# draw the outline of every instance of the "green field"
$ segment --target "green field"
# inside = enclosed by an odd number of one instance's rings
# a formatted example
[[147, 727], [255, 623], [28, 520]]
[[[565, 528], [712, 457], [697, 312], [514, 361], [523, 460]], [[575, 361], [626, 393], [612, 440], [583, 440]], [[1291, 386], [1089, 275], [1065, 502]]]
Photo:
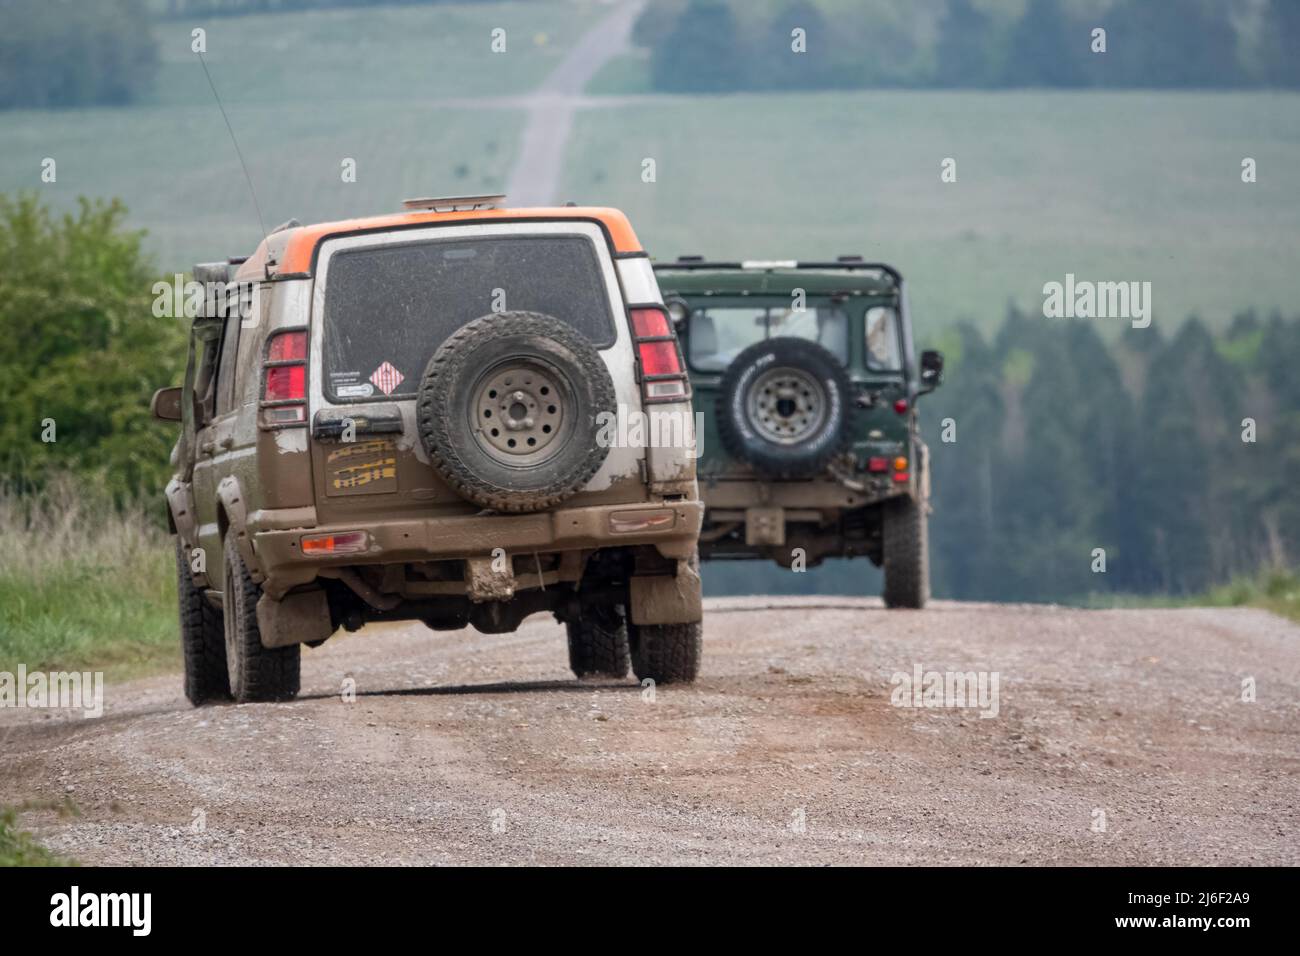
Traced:
[[[1300, 230], [1300, 198], [1289, 172], [1300, 163], [1300, 97], [1291, 93], [947, 92], [884, 91], [621, 99], [616, 108], [592, 108], [577, 115], [562, 196], [618, 205], [630, 214], [645, 245], [660, 259], [692, 252], [710, 257], [811, 258], [857, 253], [894, 262], [911, 281], [913, 307], [923, 329], [968, 316], [987, 328], [999, 323], [1009, 300], [1040, 310], [1043, 284], [1071, 272], [1081, 279], [1151, 281], [1156, 325], [1176, 324], [1193, 311], [1217, 326], [1245, 307], [1292, 309], [1300, 294], [1294, 250]], [[1240, 161], [1249, 155], [1258, 162], [1258, 183], [1242, 183]], [[957, 183], [940, 182], [940, 163], [946, 156], [957, 159]], [[627, 65], [615, 61], [598, 84], [616, 86]], [[641, 182], [642, 160], [656, 159], [657, 182]]]
[[[454, 100], [525, 92], [541, 81], [604, 7], [593, 0], [403, 7], [404, 6], [158, 22], [161, 65], [152, 97], [128, 108], [0, 112], [0, 194], [33, 189], [57, 208], [71, 208], [78, 195], [122, 198], [131, 210], [130, 225], [150, 231], [148, 246], [162, 270], [185, 269], [194, 262], [251, 252], [260, 236], [258, 220], [235, 152], [198, 60], [190, 50], [190, 30], [197, 25], [207, 29], [207, 63], [250, 168], [268, 228], [291, 217], [316, 221], [395, 210], [403, 197], [499, 191], [515, 158], [522, 114], [512, 109], [472, 109]], [[57, 162], [57, 183], [41, 183], [41, 162], [47, 156]], [[506, 29], [506, 53], [490, 52], [491, 30]], [[357, 160], [357, 182], [341, 182], [342, 159]]]
[[[78, 195], [122, 197], [130, 211], [128, 225], [149, 230], [147, 246], [163, 271], [186, 270], [195, 262], [251, 253], [260, 238], [258, 218], [236, 155], [217, 110], [169, 106], [68, 112], [25, 112], [0, 115], [8, 145], [0, 159], [0, 193], [32, 189], [57, 208], [70, 208]], [[362, 102], [288, 112], [264, 105], [228, 108], [256, 188], [268, 230], [291, 216], [308, 223], [397, 210], [405, 197], [500, 190], [514, 158], [521, 115], [511, 110], [450, 110], [412, 104], [387, 108]], [[45, 156], [56, 158], [58, 177], [56, 184], [39, 184], [40, 160]], [[341, 181], [342, 159], [356, 159], [357, 179], [353, 184]]]
[[119, 512], [70, 481], [60, 481], [40, 499], [22, 499], [0, 490], [0, 671], [15, 672], [20, 663], [33, 671], [45, 669], [103, 669], [111, 680], [180, 666], [174, 560], [171, 540], [157, 523], [157, 506], [150, 502]]
[[[439, 3], [423, 6], [378, 6], [219, 18], [186, 17], [157, 24], [161, 63], [153, 98], [158, 105], [212, 107], [211, 94], [191, 48], [191, 30], [197, 26], [207, 30], [207, 62], [225, 105], [264, 105], [313, 113], [319, 104], [349, 101], [393, 106], [396, 123], [409, 106], [442, 98], [477, 97], [528, 92], [550, 72], [579, 37], [609, 8], [595, 0], [519, 0], [492, 4]], [[492, 30], [505, 29], [506, 52], [492, 53]]]

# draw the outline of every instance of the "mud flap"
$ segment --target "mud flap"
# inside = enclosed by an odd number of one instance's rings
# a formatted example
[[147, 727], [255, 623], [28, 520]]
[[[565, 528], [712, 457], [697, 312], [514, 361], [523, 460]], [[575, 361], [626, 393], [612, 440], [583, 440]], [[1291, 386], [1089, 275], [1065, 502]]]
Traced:
[[265, 594], [259, 599], [256, 610], [261, 642], [267, 648], [285, 647], [295, 644], [322, 641], [330, 636], [334, 631], [325, 590], [314, 590], [287, 595], [279, 601]]
[[629, 591], [630, 602], [629, 613], [632, 622], [639, 625], [654, 624], [679, 624], [699, 622], [702, 618], [702, 588], [700, 576], [692, 560], [678, 560], [676, 575], [636, 576], [630, 578]]

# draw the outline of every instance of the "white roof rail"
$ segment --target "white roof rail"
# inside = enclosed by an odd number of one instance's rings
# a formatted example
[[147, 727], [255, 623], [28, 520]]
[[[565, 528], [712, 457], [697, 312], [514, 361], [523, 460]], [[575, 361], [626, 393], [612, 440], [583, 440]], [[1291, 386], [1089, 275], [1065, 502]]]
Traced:
[[760, 269], [797, 268], [798, 264], [796, 260], [746, 260], [741, 263], [743, 269]]
[[405, 210], [427, 210], [441, 212], [466, 211], [470, 210], [498, 208], [506, 199], [504, 194], [428, 198], [416, 198], [404, 200], [402, 204]]

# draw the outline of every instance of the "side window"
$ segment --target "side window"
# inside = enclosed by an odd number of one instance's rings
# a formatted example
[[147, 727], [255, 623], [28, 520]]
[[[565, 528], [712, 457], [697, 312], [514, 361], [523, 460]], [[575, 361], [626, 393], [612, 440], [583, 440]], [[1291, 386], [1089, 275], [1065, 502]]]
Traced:
[[239, 314], [232, 314], [227, 318], [220, 350], [220, 358], [217, 379], [217, 397], [215, 414], [219, 416], [232, 411], [235, 406], [236, 384], [238, 360], [238, 341], [241, 324]]
[[215, 404], [217, 361], [220, 344], [219, 335], [196, 333], [196, 358], [197, 362], [194, 389], [194, 396], [197, 426], [201, 428], [210, 422], [215, 412]]
[[865, 314], [864, 325], [866, 352], [866, 363], [869, 369], [885, 371], [898, 371], [901, 367], [901, 357], [897, 322], [895, 312], [892, 308], [876, 306], [868, 309]]

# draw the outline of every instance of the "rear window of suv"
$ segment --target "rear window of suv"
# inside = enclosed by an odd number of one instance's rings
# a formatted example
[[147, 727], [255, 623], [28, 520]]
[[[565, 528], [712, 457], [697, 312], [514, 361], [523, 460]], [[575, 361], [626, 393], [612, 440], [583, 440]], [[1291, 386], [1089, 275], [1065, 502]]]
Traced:
[[324, 306], [324, 392], [332, 402], [415, 397], [424, 368], [438, 347], [457, 329], [476, 318], [497, 311], [538, 311], [570, 323], [599, 349], [614, 345], [616, 335], [599, 259], [591, 240], [581, 236], [521, 236], [439, 240], [341, 250], [329, 259]]

